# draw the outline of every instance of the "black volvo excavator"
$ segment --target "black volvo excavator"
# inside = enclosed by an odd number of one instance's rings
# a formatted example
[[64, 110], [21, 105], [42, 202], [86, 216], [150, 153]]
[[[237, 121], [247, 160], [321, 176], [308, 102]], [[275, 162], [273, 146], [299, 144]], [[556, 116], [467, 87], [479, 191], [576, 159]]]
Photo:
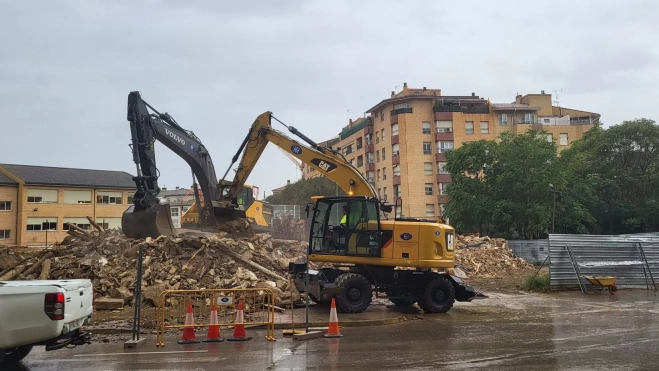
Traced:
[[[196, 229], [216, 231], [219, 222], [247, 217], [245, 211], [250, 205], [238, 204], [238, 197], [242, 191], [252, 192], [241, 183], [236, 192], [222, 191], [209, 152], [194, 133], [183, 128], [167, 113], [160, 113], [143, 100], [139, 92], [129, 92], [127, 118], [130, 123], [132, 140], [131, 147], [137, 173], [134, 179], [137, 189], [133, 199], [133, 204], [122, 215], [122, 228], [125, 235], [130, 238], [155, 238], [161, 235], [171, 235], [175, 233], [169, 204], [161, 202], [158, 196], [161, 190], [157, 182], [161, 172], [157, 169], [154, 144], [157, 140], [185, 160], [192, 170], [196, 210], [200, 210]], [[259, 213], [267, 212], [268, 207], [271, 215], [272, 206], [264, 203], [263, 207], [257, 207]], [[204, 203], [198, 198], [200, 187]], [[257, 218], [262, 221], [268, 218]]]

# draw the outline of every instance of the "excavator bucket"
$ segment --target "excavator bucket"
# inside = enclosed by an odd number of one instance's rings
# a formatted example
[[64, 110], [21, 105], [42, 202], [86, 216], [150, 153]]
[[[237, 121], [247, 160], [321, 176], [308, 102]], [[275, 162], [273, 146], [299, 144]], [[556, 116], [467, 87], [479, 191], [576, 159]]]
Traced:
[[220, 223], [235, 220], [237, 219], [246, 218], [246, 211], [232, 208], [215, 208], [214, 211], [215, 217], [217, 222]]
[[131, 205], [124, 213], [122, 217], [122, 228], [125, 235], [129, 238], [133, 238], [137, 239], [149, 237], [156, 238], [162, 235], [169, 236], [175, 234], [176, 230], [171, 219], [171, 210], [169, 204], [157, 204], [147, 210], [141, 211], [134, 211], [135, 205]]

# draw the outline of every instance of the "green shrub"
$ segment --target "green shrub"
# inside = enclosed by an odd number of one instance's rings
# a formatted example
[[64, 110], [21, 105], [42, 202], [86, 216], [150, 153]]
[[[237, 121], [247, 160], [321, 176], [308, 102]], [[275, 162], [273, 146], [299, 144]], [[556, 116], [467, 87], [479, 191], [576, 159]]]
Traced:
[[521, 287], [522, 289], [528, 291], [537, 291], [546, 292], [550, 291], [550, 277], [548, 273], [540, 274], [534, 274], [529, 275], [522, 280]]

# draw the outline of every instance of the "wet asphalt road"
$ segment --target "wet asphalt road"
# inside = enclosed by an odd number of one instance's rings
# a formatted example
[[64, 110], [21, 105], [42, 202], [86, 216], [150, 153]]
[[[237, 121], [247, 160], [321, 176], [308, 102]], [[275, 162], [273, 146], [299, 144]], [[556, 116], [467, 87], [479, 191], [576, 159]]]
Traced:
[[476, 369], [501, 370], [659, 370], [659, 323], [655, 320], [659, 312], [659, 299], [654, 291], [620, 291], [616, 297], [595, 294], [586, 296], [576, 293], [544, 295], [495, 295], [491, 298], [473, 303], [460, 303], [447, 315], [427, 315], [421, 320], [414, 320], [394, 325], [344, 328], [342, 339], [318, 339], [299, 341], [281, 337], [281, 330], [277, 330], [277, 342], [268, 342], [262, 338], [263, 331], [247, 331], [255, 338], [249, 342], [185, 345], [176, 344], [177, 338], [168, 338], [165, 348], [155, 348], [152, 335], [146, 345], [132, 354], [132, 350], [124, 351], [123, 343], [94, 345], [45, 353], [40, 349], [35, 350], [18, 370], [229, 370], [472, 370]]

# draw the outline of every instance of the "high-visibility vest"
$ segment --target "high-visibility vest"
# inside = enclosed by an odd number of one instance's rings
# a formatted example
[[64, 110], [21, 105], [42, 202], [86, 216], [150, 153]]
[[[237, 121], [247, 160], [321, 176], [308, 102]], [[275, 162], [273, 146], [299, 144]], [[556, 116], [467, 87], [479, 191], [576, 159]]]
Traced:
[[346, 224], [347, 222], [347, 215], [343, 215], [342, 220], [341, 218], [340, 224]]

